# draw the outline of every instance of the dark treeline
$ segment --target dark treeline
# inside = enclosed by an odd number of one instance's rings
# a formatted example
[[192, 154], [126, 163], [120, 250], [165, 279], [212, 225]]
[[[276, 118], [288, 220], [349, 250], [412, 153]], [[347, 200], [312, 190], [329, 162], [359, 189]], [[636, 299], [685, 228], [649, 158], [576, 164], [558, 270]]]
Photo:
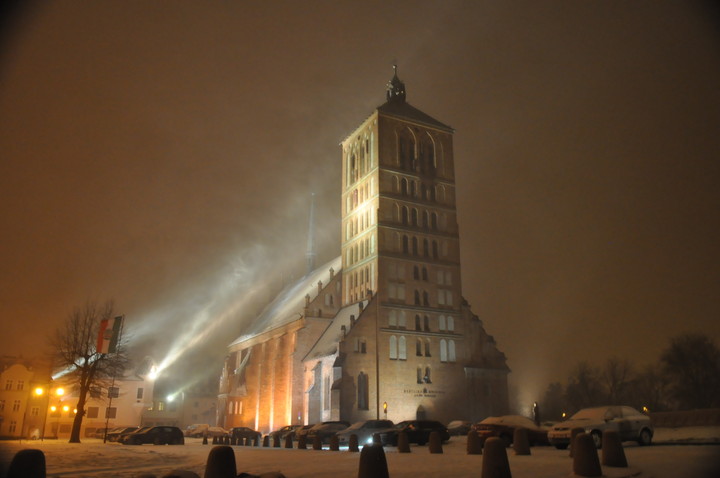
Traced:
[[687, 410], [720, 407], [720, 349], [710, 337], [696, 332], [672, 337], [668, 346], [661, 354], [658, 361], [642, 369], [637, 369], [631, 361], [616, 357], [608, 358], [602, 365], [583, 361], [577, 364], [565, 385], [558, 382], [549, 385], [540, 404], [544, 419], [559, 420], [564, 412], [569, 415], [582, 408], [605, 405], [629, 405], [641, 410], [645, 408], [650, 411]]

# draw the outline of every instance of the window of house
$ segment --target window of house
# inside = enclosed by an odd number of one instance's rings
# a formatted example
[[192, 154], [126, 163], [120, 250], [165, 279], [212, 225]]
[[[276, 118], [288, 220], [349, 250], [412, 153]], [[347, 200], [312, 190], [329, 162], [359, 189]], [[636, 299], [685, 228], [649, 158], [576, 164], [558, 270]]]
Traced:
[[398, 328], [401, 329], [406, 329], [406, 316], [405, 311], [400, 311], [399, 313]]
[[423, 291], [422, 295], [423, 297], [423, 305], [427, 307], [429, 307], [430, 306], [429, 301], [429, 296], [427, 291]]
[[32, 407], [31, 410], [31, 416], [35, 417], [39, 416], [39, 407]]
[[421, 367], [417, 367], [417, 383], [419, 384], [423, 383], [423, 372]]
[[448, 361], [451, 362], [455, 362], [456, 360], [456, 351], [455, 344], [454, 340], [449, 340], [448, 343]]
[[12, 388], [13, 381], [11, 380], [7, 380], [5, 386], [5, 390], [11, 390]]
[[430, 342], [428, 339], [425, 343], [425, 355], [426, 357], [430, 357], [431, 356], [430, 349]]
[[397, 313], [394, 309], [389, 312], [388, 324], [389, 328], [397, 328]]
[[5, 405], [5, 400], [3, 399], [1, 400], [0, 401], [0, 412], [4, 411]]
[[143, 398], [144, 390], [142, 387], [138, 387], [137, 390], [136, 395], [136, 399], [140, 400], [141, 399]]
[[99, 407], [88, 407], [87, 410], [87, 418], [92, 418], [90, 419], [98, 418], [99, 412]]
[[429, 257], [429, 243], [427, 239], [423, 239], [423, 256], [425, 257]]
[[12, 411], [15, 412], [19, 411], [20, 410], [21, 402], [20, 400], [14, 400], [13, 405]]
[[422, 341], [419, 339], [417, 339], [416, 344], [416, 356], [422, 356]]
[[422, 270], [422, 280], [427, 281], [428, 279], [428, 273], [427, 268], [423, 267]]
[[415, 318], [415, 329], [416, 331], [420, 331], [422, 330], [421, 323], [421, 319], [419, 315], [416, 315]]
[[430, 367], [426, 367], [425, 369], [425, 373], [423, 379], [424, 382], [427, 383], [432, 383], [431, 380], [431, 371]]
[[420, 275], [419, 268], [416, 264], [414, 267], [413, 265], [413, 279], [418, 280], [420, 279]]
[[413, 237], [412, 240], [412, 254], [416, 256], [418, 255], [418, 239], [417, 237]]
[[443, 362], [447, 362], [448, 358], [448, 355], [447, 342], [445, 339], [441, 339], [440, 344], [440, 361]]
[[406, 339], [404, 336], [400, 336], [398, 343], [398, 358], [401, 360], [406, 360], [407, 358], [406, 345]]
[[15, 420], [11, 420], [10, 423], [8, 430], [9, 433], [13, 433], [16, 431], [17, 423]]
[[117, 408], [115, 407], [107, 407], [106, 410], [105, 418], [113, 419], [116, 418], [117, 410]]
[[357, 391], [358, 395], [357, 397], [358, 409], [363, 410], [369, 410], [368, 383], [368, 375], [360, 372], [357, 379], [358, 382], [357, 387]]
[[397, 337], [393, 335], [389, 337], [389, 358], [393, 360], [397, 359], [398, 357], [397, 342]]
[[444, 315], [440, 315], [438, 319], [439, 330], [442, 331], [446, 331], [446, 320]]
[[16, 386], [16, 390], [18, 391], [22, 391], [24, 388], [24, 381], [20, 380], [19, 379]]
[[414, 304], [416, 305], [420, 305], [420, 294], [418, 290], [415, 290], [414, 293]]
[[447, 321], [447, 328], [449, 332], [453, 332], [454, 330], [454, 318], [450, 316], [448, 316]]

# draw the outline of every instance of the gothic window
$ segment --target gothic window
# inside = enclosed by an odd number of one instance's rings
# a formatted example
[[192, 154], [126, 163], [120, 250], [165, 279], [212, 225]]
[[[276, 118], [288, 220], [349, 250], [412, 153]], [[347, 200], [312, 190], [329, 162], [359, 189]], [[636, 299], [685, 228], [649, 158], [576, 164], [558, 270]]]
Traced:
[[398, 325], [400, 329], [406, 329], [406, 320], [405, 311], [400, 311]]
[[369, 406], [368, 393], [368, 375], [361, 372], [358, 376], [358, 384], [357, 388], [358, 398], [357, 396], [358, 409], [363, 410], [368, 410]]
[[404, 205], [401, 209], [401, 221], [403, 225], [407, 225], [408, 223], [408, 208], [405, 206]]
[[391, 310], [389, 314], [389, 327], [392, 328], [396, 328], [397, 326], [397, 314], [395, 310]]
[[420, 299], [420, 292], [417, 290], [415, 290], [414, 295], [414, 303], [415, 305], [419, 305], [421, 304]]
[[418, 280], [419, 280], [420, 277], [419, 268], [416, 264], [413, 268], [413, 279]]
[[429, 257], [429, 242], [427, 238], [423, 239], [423, 254], [425, 257]]
[[426, 314], [424, 317], [423, 325], [424, 323], [424, 331], [428, 332], [430, 331], [429, 318]]
[[412, 240], [412, 251], [413, 255], [418, 255], [418, 239], [417, 237], [413, 237]]
[[409, 241], [408, 236], [404, 235], [403, 234], [402, 241], [402, 252], [406, 254], [410, 253], [409, 252]]
[[428, 279], [428, 273], [427, 268], [423, 267], [422, 270], [422, 279], [423, 281], [427, 281]]
[[413, 208], [411, 212], [411, 218], [412, 226], [418, 226], [418, 210], [414, 208]]
[[422, 330], [421, 323], [421, 319], [419, 315], [416, 315], [415, 318], [415, 329], [416, 331], [420, 331]]
[[430, 224], [429, 214], [428, 211], [424, 211], [423, 214], [423, 224], [422, 224], [425, 229], [428, 229]]
[[410, 193], [412, 197], [416, 197], [417, 196], [416, 183], [415, 181], [411, 181], [410, 184]]
[[398, 358], [401, 360], [406, 360], [407, 358], [406, 343], [406, 339], [403, 335], [399, 337], [398, 346]]
[[396, 360], [398, 357], [398, 349], [397, 338], [395, 335], [391, 335], [389, 341], [389, 358], [392, 360]]
[[431, 380], [431, 371], [430, 367], [426, 367], [425, 369], [425, 373], [423, 379], [424, 382], [427, 383], [432, 383]]
[[440, 344], [440, 361], [443, 362], [447, 362], [448, 358], [447, 342], [445, 339], [441, 339]]
[[408, 194], [408, 181], [406, 178], [402, 178], [400, 182], [400, 191], [403, 196], [407, 196]]
[[432, 257], [436, 259], [438, 258], [438, 245], [437, 241], [433, 241], [432, 244]]
[[416, 355], [418, 356], [422, 356], [422, 341], [419, 339], [417, 339], [416, 344]]
[[444, 315], [440, 315], [438, 319], [439, 329], [441, 331], [446, 331], [446, 320]]
[[454, 340], [449, 340], [448, 343], [448, 361], [451, 362], [455, 362], [456, 360], [456, 353], [455, 344]]
[[422, 369], [421, 367], [417, 367], [417, 383], [419, 384], [423, 383], [423, 374]]
[[448, 316], [447, 321], [447, 328], [449, 332], [453, 332], [454, 330], [454, 318], [450, 316]]
[[431, 216], [431, 227], [433, 230], [437, 230], [438, 228], [438, 218], [437, 213], [433, 212]]
[[427, 307], [429, 307], [430, 306], [429, 301], [429, 297], [427, 291], [423, 291], [423, 305]]
[[430, 349], [430, 342], [428, 339], [425, 343], [425, 355], [426, 357], [430, 357], [431, 356]]

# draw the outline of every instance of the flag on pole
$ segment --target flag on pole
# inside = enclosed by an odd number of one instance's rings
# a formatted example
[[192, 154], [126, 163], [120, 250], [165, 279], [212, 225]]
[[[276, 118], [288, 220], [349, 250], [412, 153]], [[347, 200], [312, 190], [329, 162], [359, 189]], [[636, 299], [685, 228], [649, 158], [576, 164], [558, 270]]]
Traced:
[[97, 342], [97, 352], [102, 354], [115, 353], [117, 349], [123, 317], [119, 316], [112, 319], [103, 319], [100, 325]]

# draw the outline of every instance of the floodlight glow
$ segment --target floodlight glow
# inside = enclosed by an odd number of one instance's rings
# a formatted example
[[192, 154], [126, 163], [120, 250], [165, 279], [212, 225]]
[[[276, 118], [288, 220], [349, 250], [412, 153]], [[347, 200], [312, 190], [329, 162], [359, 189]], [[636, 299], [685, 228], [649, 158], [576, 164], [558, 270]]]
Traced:
[[35, 388], [34, 392], [36, 396], [40, 396], [44, 394], [44, 390], [42, 387], [39, 387]]
[[153, 365], [148, 375], [148, 379], [152, 380], [156, 380], [159, 374], [158, 371], [157, 367], [154, 365]]
[[168, 402], [173, 402], [175, 400], [176, 396], [175, 394], [171, 394], [166, 397], [166, 398]]
[[57, 389], [56, 388], [55, 394], [58, 396], [63, 396], [65, 392], [63, 388], [61, 387]]
[[69, 411], [69, 406], [65, 405], [62, 409], [66, 412]]

